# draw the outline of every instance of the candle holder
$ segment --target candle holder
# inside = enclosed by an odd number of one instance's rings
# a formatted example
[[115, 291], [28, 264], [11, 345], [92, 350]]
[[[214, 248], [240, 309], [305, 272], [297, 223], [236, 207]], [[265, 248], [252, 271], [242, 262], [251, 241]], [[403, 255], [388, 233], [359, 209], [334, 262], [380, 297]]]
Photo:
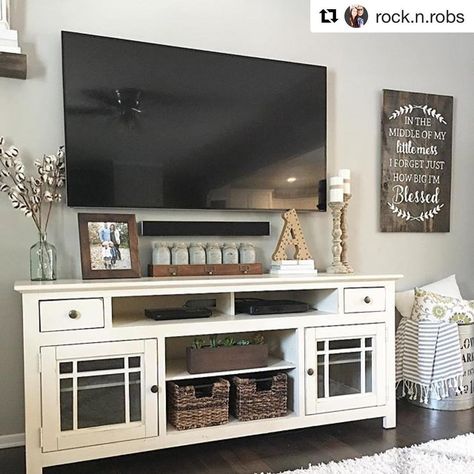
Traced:
[[333, 222], [332, 239], [332, 247], [333, 261], [331, 265], [326, 269], [327, 273], [348, 273], [347, 268], [342, 264], [341, 257], [342, 250], [341, 241], [342, 232], [341, 227], [341, 212], [344, 206], [344, 202], [330, 202], [329, 206], [331, 210]]
[[347, 258], [348, 250], [348, 241], [347, 210], [349, 202], [353, 194], [344, 194], [344, 203], [341, 212], [341, 229], [342, 233], [341, 238], [341, 245], [342, 249], [341, 254], [341, 261], [346, 270], [347, 273], [354, 273], [354, 270], [348, 262], [348, 256]]

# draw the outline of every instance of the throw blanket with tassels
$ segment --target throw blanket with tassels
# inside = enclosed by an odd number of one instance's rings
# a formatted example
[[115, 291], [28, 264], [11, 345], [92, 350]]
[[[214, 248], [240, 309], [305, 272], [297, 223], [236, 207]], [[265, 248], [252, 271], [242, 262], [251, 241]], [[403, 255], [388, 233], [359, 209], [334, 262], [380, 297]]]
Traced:
[[460, 392], [460, 387], [462, 382], [463, 370], [458, 328], [456, 323], [425, 321], [419, 321], [403, 318], [397, 330], [396, 337], [396, 376], [397, 388], [400, 384], [402, 388], [402, 396], [408, 395], [412, 399], [427, 403], [433, 398], [439, 400]]

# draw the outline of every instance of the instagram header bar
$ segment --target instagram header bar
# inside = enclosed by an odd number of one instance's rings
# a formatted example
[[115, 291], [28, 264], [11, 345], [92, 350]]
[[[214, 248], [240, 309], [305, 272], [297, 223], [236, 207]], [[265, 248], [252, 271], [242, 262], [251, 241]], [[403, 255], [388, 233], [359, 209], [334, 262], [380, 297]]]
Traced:
[[387, 2], [372, 0], [361, 0], [364, 2], [351, 4], [346, 0], [311, 0], [311, 31], [315, 33], [449, 33], [474, 32], [474, 2], [463, 0], [435, 1], [417, 0], [403, 0], [395, 2]]

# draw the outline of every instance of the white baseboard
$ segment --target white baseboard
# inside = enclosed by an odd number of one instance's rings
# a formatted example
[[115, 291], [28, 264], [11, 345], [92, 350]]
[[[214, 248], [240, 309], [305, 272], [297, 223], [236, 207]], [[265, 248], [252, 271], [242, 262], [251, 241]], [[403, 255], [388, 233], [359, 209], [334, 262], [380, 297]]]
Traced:
[[15, 447], [24, 446], [25, 444], [25, 437], [24, 433], [17, 433], [19, 434], [4, 435], [0, 435], [0, 449], [10, 448]]

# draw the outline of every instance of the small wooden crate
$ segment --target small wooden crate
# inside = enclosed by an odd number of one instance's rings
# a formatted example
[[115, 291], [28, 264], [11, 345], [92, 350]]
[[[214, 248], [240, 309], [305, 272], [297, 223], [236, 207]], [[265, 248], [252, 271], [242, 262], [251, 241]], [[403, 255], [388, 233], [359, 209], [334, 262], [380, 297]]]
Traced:
[[286, 416], [287, 412], [288, 386], [287, 377], [286, 373], [279, 373], [271, 377], [263, 378], [245, 378], [236, 376], [232, 377], [231, 384], [231, 413], [240, 421], [246, 421]]
[[194, 384], [180, 385], [173, 382], [167, 382], [167, 405], [168, 421], [179, 430], [183, 430], [224, 424], [228, 422], [229, 416], [229, 392], [230, 386], [229, 381], [221, 378], [213, 382], [198, 385]]
[[252, 264], [207, 264], [169, 265], [148, 265], [148, 276], [153, 277], [205, 276], [220, 276], [243, 275], [258, 275], [263, 274], [263, 267], [261, 263], [254, 263]]

